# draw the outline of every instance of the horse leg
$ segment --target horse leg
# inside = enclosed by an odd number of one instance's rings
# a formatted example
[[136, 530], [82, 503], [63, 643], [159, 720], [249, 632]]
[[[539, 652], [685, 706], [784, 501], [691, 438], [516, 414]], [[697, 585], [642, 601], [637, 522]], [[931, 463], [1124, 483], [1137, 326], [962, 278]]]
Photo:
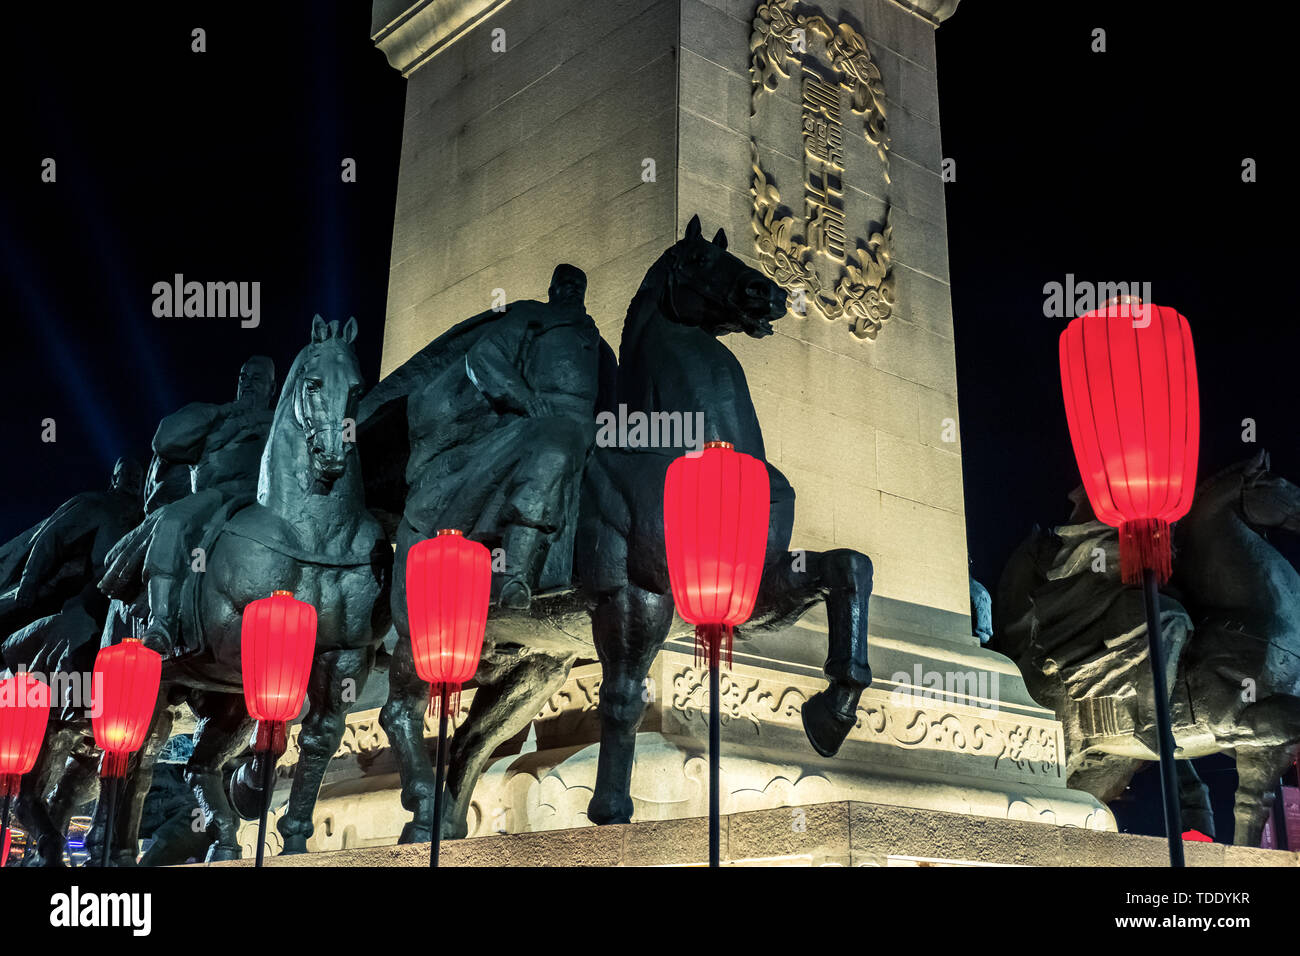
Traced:
[[1208, 788], [1198, 775], [1192, 761], [1179, 759], [1176, 764], [1183, 830], [1195, 830], [1213, 839], [1215, 835], [1214, 819]]
[[13, 811], [14, 821], [26, 831], [28, 839], [23, 864], [56, 867], [63, 866], [62, 856], [66, 845], [66, 837], [56, 829], [43, 800], [43, 789], [40, 782], [45, 775], [41, 771], [49, 746], [48, 741], [38, 764], [33, 771], [22, 778], [19, 792], [14, 801]]
[[399, 638], [390, 662], [388, 699], [381, 711], [380, 722], [388, 738], [399, 768], [402, 807], [413, 814], [413, 819], [405, 825], [399, 839], [399, 843], [431, 842], [433, 830], [433, 802], [436, 780], [423, 735], [424, 719], [429, 699], [429, 685], [421, 680], [416, 672], [409, 636], [399, 629]]
[[402, 806], [414, 816], [404, 827], [399, 838], [400, 844], [430, 842], [433, 834], [433, 809], [436, 780], [424, 736], [424, 719], [428, 708], [430, 688], [416, 673], [407, 616], [405, 586], [405, 563], [410, 547], [422, 537], [403, 519], [397, 529], [390, 601], [392, 624], [397, 634], [397, 641], [389, 665], [389, 694], [380, 716], [380, 723], [387, 736], [399, 770]]
[[152, 786], [154, 771], [158, 756], [169, 738], [174, 721], [174, 716], [165, 692], [160, 694], [145, 743], [135, 762], [135, 770], [126, 778], [118, 816], [115, 824], [116, 845], [113, 849], [114, 861], [117, 866], [136, 865], [138, 852], [140, 824], [146, 798]]
[[63, 857], [66, 847], [66, 826], [61, 830], [51, 815], [45, 798], [50, 789], [51, 779], [68, 764], [72, 741], [65, 730], [48, 730], [37, 762], [31, 772], [23, 776], [14, 808], [15, 818], [28, 834], [28, 850], [25, 854], [24, 865], [39, 865], [49, 867], [64, 867]]
[[828, 653], [823, 670], [830, 684], [803, 704], [801, 716], [807, 737], [815, 750], [824, 757], [833, 757], [857, 722], [857, 707], [862, 691], [872, 682], [868, 656], [868, 609], [873, 583], [873, 566], [867, 555], [848, 549], [836, 549], [825, 552], [788, 552], [766, 568], [754, 617], [778, 622], [793, 620], [824, 596], [828, 621]]
[[[46, 846], [38, 846], [38, 852], [45, 866], [60, 866], [66, 846], [67, 832], [76, 809], [92, 798], [98, 786], [98, 756], [93, 749], [91, 737], [77, 727], [64, 727], [58, 731], [60, 744], [57, 751], [62, 756], [63, 766], [62, 771], [50, 792], [46, 804], [52, 826], [50, 839]], [[86, 849], [91, 851], [90, 839], [92, 834], [88, 833]], [[91, 860], [99, 859], [92, 853]]]
[[242, 695], [225, 693], [197, 692], [191, 696], [190, 705], [199, 721], [194, 736], [194, 750], [186, 766], [185, 779], [193, 791], [199, 808], [207, 822], [207, 830], [212, 839], [207, 855], [207, 862], [239, 859], [241, 854], [238, 838], [239, 818], [231, 806], [226, 793], [223, 776], [226, 763], [243, 749], [251, 733], [252, 723], [247, 714]]
[[[368, 648], [334, 650], [319, 655], [313, 663], [308, 687], [309, 711], [302, 723], [298, 739], [300, 752], [298, 763], [294, 773], [288, 805], [277, 826], [283, 840], [283, 854], [306, 853], [306, 845], [314, 830], [313, 813], [325, 772], [342, 739], [347, 711], [362, 689], [373, 659], [373, 650]], [[349, 686], [355, 688], [355, 694], [345, 694]]]
[[1234, 802], [1234, 830], [1233, 845], [1257, 847], [1261, 844], [1264, 826], [1277, 798], [1281, 776], [1291, 764], [1295, 755], [1295, 744], [1288, 744], [1280, 746], [1256, 747], [1238, 745], [1236, 752], [1236, 763], [1239, 780]]
[[1247, 706], [1237, 718], [1229, 742], [1235, 746], [1239, 781], [1234, 802], [1235, 829], [1233, 844], [1257, 848], [1260, 844], [1264, 825], [1276, 799], [1281, 776], [1295, 758], [1300, 722], [1300, 698], [1287, 694], [1270, 694]]
[[468, 815], [475, 786], [485, 765], [498, 747], [516, 734], [535, 717], [564, 682], [576, 657], [535, 652], [512, 657], [501, 663], [485, 658], [477, 675], [478, 683], [467, 719], [455, 733], [452, 743], [446, 781], [448, 797], [442, 823], [442, 838], [457, 839], [468, 836]]
[[645, 683], [649, 670], [671, 627], [674, 605], [670, 594], [657, 594], [629, 584], [612, 593], [601, 596], [592, 614], [593, 634], [602, 669], [599, 709], [601, 732], [596, 783], [587, 816], [595, 824], [630, 822], [633, 806], [630, 791], [636, 734], [646, 706]]

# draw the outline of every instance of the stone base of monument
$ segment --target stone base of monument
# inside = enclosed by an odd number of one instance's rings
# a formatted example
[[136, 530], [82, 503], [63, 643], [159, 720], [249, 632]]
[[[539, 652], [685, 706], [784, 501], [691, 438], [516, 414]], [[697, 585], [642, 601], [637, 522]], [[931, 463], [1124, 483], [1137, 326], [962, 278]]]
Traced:
[[[1022, 866], [1166, 866], [1168, 847], [1163, 839], [1082, 828], [849, 801], [733, 813], [721, 817], [721, 854], [725, 865], [954, 866], [995, 865]], [[703, 817], [489, 836], [443, 842], [440, 857], [441, 866], [699, 866], [707, 861], [707, 821]], [[428, 866], [428, 843], [364, 848], [267, 858], [266, 866]], [[1186, 847], [1188, 866], [1300, 866], [1300, 853], [1189, 842]], [[252, 866], [247, 859], [213, 866]]]
[[[1090, 795], [1066, 787], [1061, 724], [1030, 698], [1013, 663], [966, 637], [958, 640], [908, 624], [887, 601], [873, 601], [872, 684], [861, 697], [857, 724], [835, 758], [821, 758], [811, 748], [801, 724], [801, 704], [826, 684], [820, 668], [827, 640], [818, 616], [782, 632], [755, 635], [736, 643], [734, 665], [721, 674], [721, 813], [725, 814], [852, 802], [1113, 832], [1114, 817]], [[594, 785], [598, 755], [600, 666], [582, 662], [519, 736], [499, 747], [474, 791], [468, 818], [469, 837], [523, 834], [590, 826], [585, 813]], [[707, 814], [707, 670], [695, 661], [690, 640], [669, 642], [656, 660], [645, 688], [647, 710], [638, 739], [631, 791], [635, 820], [642, 823], [702, 817]], [[410, 814], [401, 807], [397, 769], [378, 717], [379, 696], [360, 700], [321, 788], [310, 852], [394, 845]], [[291, 731], [288, 751], [280, 762], [276, 805], [282, 808], [297, 757], [296, 729]], [[246, 855], [252, 856], [257, 824], [249, 822], [241, 833]], [[455, 721], [462, 724], [474, 699], [468, 687]], [[387, 682], [378, 675], [367, 690], [380, 696]], [[436, 725], [428, 718], [425, 736], [432, 738]], [[280, 838], [272, 826], [272, 851]]]

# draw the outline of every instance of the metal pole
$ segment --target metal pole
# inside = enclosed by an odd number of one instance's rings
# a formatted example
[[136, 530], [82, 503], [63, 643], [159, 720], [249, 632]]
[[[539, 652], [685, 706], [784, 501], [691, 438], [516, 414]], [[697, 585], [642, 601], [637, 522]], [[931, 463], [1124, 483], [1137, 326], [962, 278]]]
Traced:
[[263, 764], [262, 771], [262, 779], [263, 799], [259, 823], [255, 867], [263, 867], [268, 824], [269, 812], [273, 796], [275, 760], [272, 750], [268, 749], [262, 756]]
[[113, 777], [101, 779], [101, 797], [105, 796], [102, 792], [107, 788], [107, 812], [104, 825], [103, 845], [101, 851], [101, 868], [110, 867], [118, 800], [119, 785], [125, 778]]
[[448, 688], [445, 683], [440, 685], [439, 729], [436, 750], [435, 792], [433, 828], [432, 832], [430, 866], [435, 868], [439, 866], [440, 838], [445, 776], [444, 758], [447, 747], [445, 742], [448, 718]]
[[1175, 746], [1170, 719], [1165, 658], [1162, 645], [1159, 610], [1159, 592], [1156, 573], [1153, 569], [1143, 569], [1143, 586], [1149, 644], [1149, 657], [1152, 670], [1160, 760], [1161, 784], [1171, 867], [1185, 867], [1181, 817], [1175, 763]]
[[720, 657], [721, 633], [716, 633], [709, 644], [710, 698], [709, 739], [709, 867], [720, 866], [720, 821], [719, 802], [720, 780]]
[[12, 801], [12, 796], [6, 788], [2, 816], [0, 816], [0, 867], [7, 865], [7, 857], [4, 853], [4, 848], [8, 835], [10, 820]]
[[1285, 811], [1284, 784], [1284, 778], [1279, 778], [1272, 809], [1274, 822], [1274, 843], [1275, 849], [1286, 851], [1290, 850]]

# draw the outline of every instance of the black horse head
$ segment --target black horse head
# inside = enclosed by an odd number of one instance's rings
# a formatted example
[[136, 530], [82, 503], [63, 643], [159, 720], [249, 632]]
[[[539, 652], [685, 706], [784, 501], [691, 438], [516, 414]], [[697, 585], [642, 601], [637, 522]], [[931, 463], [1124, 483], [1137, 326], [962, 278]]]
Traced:
[[355, 421], [357, 405], [362, 388], [362, 379], [352, 343], [357, 335], [357, 323], [353, 317], [340, 331], [338, 321], [327, 323], [318, 314], [313, 321], [311, 342], [299, 355], [290, 371], [282, 400], [290, 399], [295, 420], [305, 440], [311, 479], [326, 490], [342, 475], [353, 447], [346, 434], [345, 421]]
[[740, 331], [757, 339], [773, 334], [771, 323], [786, 314], [786, 293], [773, 281], [728, 252], [725, 232], [720, 228], [711, 242], [703, 238], [699, 216], [693, 216], [683, 237], [666, 254], [668, 277], [663, 287], [662, 312], [672, 320], [686, 325], [697, 326], [718, 336]]

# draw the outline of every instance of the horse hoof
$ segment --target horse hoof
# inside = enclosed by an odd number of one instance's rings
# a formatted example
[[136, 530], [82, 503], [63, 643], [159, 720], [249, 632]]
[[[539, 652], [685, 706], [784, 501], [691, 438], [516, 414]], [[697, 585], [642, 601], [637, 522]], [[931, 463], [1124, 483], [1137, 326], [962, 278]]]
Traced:
[[252, 769], [252, 759], [240, 765], [231, 776], [227, 791], [232, 808], [243, 820], [256, 820], [260, 815], [265, 799], [260, 783]]
[[307, 837], [299, 835], [283, 837], [283, 848], [280, 855], [291, 855], [307, 853]]
[[835, 757], [848, 734], [856, 724], [856, 716], [849, 717], [836, 713], [826, 699], [825, 690], [815, 694], [804, 703], [801, 714], [803, 725], [809, 741], [817, 753], [824, 757]]
[[531, 606], [531, 592], [525, 581], [518, 579], [512, 579], [503, 586], [499, 599], [499, 604], [501, 608], [522, 611], [528, 611]]
[[633, 801], [629, 798], [616, 806], [607, 806], [598, 802], [594, 798], [589, 805], [587, 812], [588, 819], [594, 824], [599, 825], [630, 823], [633, 811]]
[[432, 841], [432, 827], [409, 822], [405, 825], [399, 837], [399, 845], [422, 843], [428, 843]]
[[205, 862], [217, 862], [238, 860], [241, 859], [241, 850], [239, 846], [229, 846], [217, 844], [213, 844], [209, 849], [205, 858]]
[[60, 840], [37, 840], [36, 852], [24, 857], [23, 865], [29, 867], [52, 868], [64, 868], [68, 865], [64, 862], [64, 854], [67, 848]]

